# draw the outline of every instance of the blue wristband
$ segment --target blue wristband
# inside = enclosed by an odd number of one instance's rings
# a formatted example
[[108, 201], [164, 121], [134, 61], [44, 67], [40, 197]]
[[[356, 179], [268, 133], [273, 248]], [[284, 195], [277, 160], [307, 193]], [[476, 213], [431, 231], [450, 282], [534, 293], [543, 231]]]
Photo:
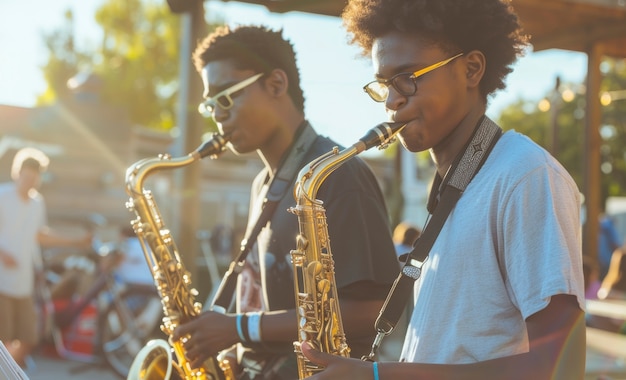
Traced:
[[245, 342], [246, 340], [244, 336], [242, 326], [242, 322], [243, 314], [237, 314], [236, 319], [236, 323], [237, 333], [241, 342]]
[[374, 361], [372, 364], [373, 366], [373, 370], [374, 380], [379, 380], [379, 374], [378, 367], [378, 363]]

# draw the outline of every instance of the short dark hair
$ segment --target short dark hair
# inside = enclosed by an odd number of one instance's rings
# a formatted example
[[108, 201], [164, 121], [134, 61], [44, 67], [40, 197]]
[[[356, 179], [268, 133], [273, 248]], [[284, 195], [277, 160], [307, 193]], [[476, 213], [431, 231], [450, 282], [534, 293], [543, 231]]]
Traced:
[[280, 69], [285, 72], [289, 81], [289, 87], [288, 92], [295, 105], [300, 111], [304, 113], [304, 96], [300, 84], [300, 77], [293, 45], [282, 36], [282, 30], [274, 31], [262, 26], [240, 26], [232, 29], [227, 26], [221, 26], [201, 41], [195, 50], [193, 56], [195, 66], [198, 73], [210, 62], [221, 60], [228, 60], [238, 69], [247, 69], [266, 74], [275, 69]]
[[511, 66], [523, 52], [529, 38], [523, 33], [517, 17], [508, 0], [350, 0], [342, 15], [344, 25], [351, 36], [350, 42], [359, 45], [366, 56], [370, 54], [374, 40], [392, 31], [414, 35], [433, 43], [452, 54], [477, 50], [485, 55], [487, 62], [485, 73], [480, 85], [481, 93], [485, 99], [496, 90], [505, 88], [504, 78], [512, 71]]
[[34, 158], [30, 157], [29, 157], [25, 159], [24, 159], [21, 164], [21, 169], [28, 168], [26, 169], [31, 169], [36, 171], [41, 172], [44, 170], [40, 161]]
[[15, 153], [11, 166], [11, 177], [13, 180], [17, 180], [21, 171], [25, 168], [34, 170], [42, 173], [47, 170], [49, 163], [49, 159], [47, 155], [37, 148], [29, 147], [24, 147]]

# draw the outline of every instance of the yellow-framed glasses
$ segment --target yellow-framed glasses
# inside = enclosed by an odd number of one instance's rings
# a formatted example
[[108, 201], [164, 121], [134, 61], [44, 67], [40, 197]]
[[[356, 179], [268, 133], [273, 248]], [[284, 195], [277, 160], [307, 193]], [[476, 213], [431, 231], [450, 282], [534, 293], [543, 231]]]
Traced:
[[363, 89], [375, 102], [383, 102], [387, 100], [389, 93], [389, 86], [391, 86], [400, 94], [404, 96], [411, 96], [415, 94], [417, 90], [417, 79], [422, 76], [453, 61], [455, 59], [463, 55], [463, 53], [459, 53], [459, 54], [414, 72], [399, 73], [386, 80], [380, 79], [375, 80], [366, 84]]

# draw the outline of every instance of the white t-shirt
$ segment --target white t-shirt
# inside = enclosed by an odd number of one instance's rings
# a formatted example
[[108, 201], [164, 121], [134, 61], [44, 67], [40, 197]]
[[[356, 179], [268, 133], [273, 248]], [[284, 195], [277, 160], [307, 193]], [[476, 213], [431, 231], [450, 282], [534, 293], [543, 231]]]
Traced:
[[433, 246], [420, 278], [415, 284], [414, 307], [401, 356], [401, 361], [446, 364], [472, 363], [527, 352], [529, 346], [524, 319], [548, 306], [551, 295], [570, 294], [577, 296], [580, 307], [584, 309], [584, 296], [582, 270], [581, 228], [579, 217], [580, 196], [576, 185], [564, 168], [544, 150], [528, 138], [512, 130], [503, 134], [482, 168], [468, 186], [449, 216]]
[[7, 268], [0, 261], [0, 293], [14, 298], [28, 297], [32, 296], [34, 289], [34, 264], [41, 264], [41, 253], [37, 238], [37, 233], [46, 223], [46, 215], [44, 199], [37, 191], [31, 191], [30, 199], [25, 201], [19, 196], [15, 183], [0, 184], [0, 247], [14, 257], [17, 262], [17, 267]]
[[124, 253], [124, 258], [119, 266], [116, 270], [116, 272], [124, 282], [128, 283], [145, 284], [154, 284], [154, 280], [144, 254], [139, 240], [136, 237], [126, 238], [121, 247]]

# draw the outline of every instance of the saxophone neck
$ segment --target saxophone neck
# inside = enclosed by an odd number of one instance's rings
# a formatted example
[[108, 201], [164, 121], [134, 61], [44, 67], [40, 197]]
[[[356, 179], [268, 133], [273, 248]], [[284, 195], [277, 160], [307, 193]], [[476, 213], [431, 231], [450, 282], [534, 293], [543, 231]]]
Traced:
[[300, 205], [307, 201], [314, 202], [319, 188], [328, 176], [341, 165], [346, 161], [359, 153], [360, 144], [357, 143], [346, 149], [339, 151], [338, 147], [334, 147], [331, 151], [323, 155], [312, 161], [300, 170], [294, 191], [294, 197]]
[[161, 154], [153, 158], [145, 158], [136, 162], [127, 169], [126, 176], [127, 191], [131, 194], [141, 194], [144, 180], [148, 176], [153, 172], [158, 170], [179, 168], [187, 165], [206, 157], [213, 159], [217, 158], [225, 149], [229, 140], [228, 136], [222, 135], [218, 133], [214, 133], [211, 138], [198, 147], [197, 149], [185, 156], [173, 158], [168, 154]]
[[194, 152], [186, 156], [176, 158], [172, 158], [169, 154], [161, 154], [156, 157], [143, 159], [137, 162], [128, 168], [126, 172], [126, 182], [127, 192], [130, 194], [142, 194], [143, 184], [146, 178], [152, 173], [160, 170], [177, 168], [189, 165], [199, 159], [199, 155]]
[[368, 131], [364, 136], [351, 146], [341, 151], [335, 146], [331, 151], [317, 158], [309, 163], [299, 172], [294, 190], [294, 197], [300, 205], [306, 201], [314, 202], [318, 189], [324, 181], [329, 175], [346, 161], [366, 150], [376, 146], [380, 149], [385, 149], [391, 143], [395, 141], [395, 136], [404, 128], [405, 124], [398, 122], [385, 122], [377, 125]]

